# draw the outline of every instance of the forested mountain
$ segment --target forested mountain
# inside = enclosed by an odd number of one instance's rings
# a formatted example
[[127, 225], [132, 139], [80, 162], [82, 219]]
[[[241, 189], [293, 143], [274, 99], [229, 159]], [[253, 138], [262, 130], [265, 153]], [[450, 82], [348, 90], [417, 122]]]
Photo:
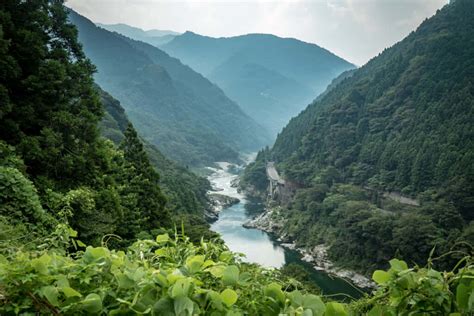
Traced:
[[[94, 67], [85, 56], [77, 40], [77, 30], [68, 21], [68, 14], [62, 1], [40, 0], [36, 1], [7, 0], [0, 2], [0, 315], [263, 315], [315, 315], [320, 316], [437, 314], [448, 315], [471, 315], [474, 311], [474, 264], [469, 253], [452, 271], [438, 272], [431, 266], [410, 268], [403, 260], [391, 260], [389, 271], [376, 271], [372, 277], [380, 287], [368, 296], [353, 302], [335, 302], [332, 298], [313, 294], [301, 283], [287, 276], [281, 271], [243, 262], [240, 255], [232, 253], [220, 240], [196, 231], [197, 225], [192, 221], [181, 224], [167, 205], [161, 184], [171, 191], [176, 189], [167, 184], [166, 175], [161, 178], [149, 158], [159, 154], [152, 146], [144, 145], [118, 102], [92, 82]], [[191, 240], [183, 233], [201, 233]], [[101, 137], [100, 133], [118, 144]], [[270, 154], [266, 150], [259, 157]]]
[[165, 44], [171, 41], [175, 36], [180, 35], [180, 33], [172, 31], [166, 30], [156, 30], [156, 29], [145, 31], [139, 28], [130, 26], [126, 24], [118, 23], [120, 24], [105, 24], [97, 23], [96, 25], [112, 32], [116, 32], [128, 37], [150, 44], [157, 47]]
[[[457, 241], [466, 240], [472, 243], [474, 239], [474, 78], [474, 1], [458, 0], [440, 10], [434, 17], [423, 22], [416, 31], [342, 80], [290, 122], [278, 137], [272, 150], [259, 156], [278, 161], [278, 167], [290, 184], [298, 188], [295, 195], [282, 212], [286, 218], [285, 232], [308, 247], [323, 242], [329, 244], [332, 257], [340, 263], [367, 270], [382, 264], [386, 258], [396, 255], [421, 263], [435, 245], [437, 253], [447, 252]], [[250, 166], [247, 178], [257, 179], [256, 172], [263, 173], [261, 162]], [[420, 206], [414, 200], [403, 205], [392, 200], [406, 201], [399, 194], [416, 199]]]
[[187, 165], [200, 166], [216, 161], [238, 161], [238, 151], [252, 150], [268, 142], [268, 138], [262, 128], [250, 118], [216, 86], [200, 75], [158, 49], [146, 43], [132, 41], [119, 34], [110, 32], [96, 26], [89, 20], [71, 11], [69, 17], [79, 30], [79, 39], [83, 45], [85, 53], [97, 67], [95, 78], [99, 85], [120, 101], [134, 125], [147, 141], [156, 146], [168, 157]]
[[344, 71], [353, 68], [353, 65], [316, 45], [289, 38], [281, 38], [273, 35], [263, 34], [252, 34], [227, 38], [214, 38], [203, 36], [190, 32], [186, 32], [160, 47], [172, 56], [176, 57], [220, 86], [228, 96], [237, 101], [244, 111], [266, 128], [275, 136], [288, 121], [291, 117], [296, 115], [320, 93], [325, 89], [332, 79]]
[[67, 16], [61, 2], [50, 3], [10, 1], [1, 5], [0, 52], [1, 94], [0, 137], [0, 215], [1, 229], [11, 232], [5, 237], [14, 244], [24, 242], [23, 247], [36, 247], [37, 238], [63, 233], [69, 226], [78, 231], [82, 241], [100, 245], [103, 237], [109, 234], [118, 235], [120, 239], [110, 242], [119, 245], [127, 245], [141, 235], [148, 235], [160, 227], [172, 228], [172, 216], [166, 206], [166, 199], [159, 185], [159, 175], [151, 165], [142, 144], [132, 126], [125, 127], [119, 147], [99, 136], [98, 124], [103, 116], [103, 109], [92, 76], [94, 67], [86, 57], [76, 39], [76, 29], [66, 22]]
[[[167, 207], [172, 214], [176, 215], [180, 214], [190, 216], [194, 215], [204, 221], [204, 214], [209, 202], [206, 194], [210, 187], [209, 182], [204, 178], [197, 176], [192, 172], [168, 159], [153, 145], [141, 140], [147, 153], [151, 163], [160, 172], [160, 182], [163, 192], [167, 198]], [[100, 90], [101, 101], [104, 107], [105, 113], [100, 125], [101, 134], [118, 145], [125, 139], [125, 133], [130, 123], [120, 103], [104, 90]]]

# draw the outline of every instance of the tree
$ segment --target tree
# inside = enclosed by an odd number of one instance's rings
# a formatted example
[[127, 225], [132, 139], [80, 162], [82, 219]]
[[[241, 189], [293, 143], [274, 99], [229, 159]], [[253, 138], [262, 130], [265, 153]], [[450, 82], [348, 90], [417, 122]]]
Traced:
[[124, 153], [127, 180], [129, 184], [125, 189], [123, 193], [135, 200], [135, 205], [132, 211], [133, 214], [127, 214], [135, 223], [148, 230], [157, 228], [161, 226], [168, 226], [171, 224], [169, 211], [165, 208], [166, 200], [159, 186], [159, 175], [149, 162], [147, 154], [133, 126], [130, 123], [124, 134], [125, 137], [120, 146]]
[[101, 164], [101, 159], [96, 154], [96, 141], [98, 137], [97, 124], [102, 115], [102, 109], [92, 84], [94, 67], [84, 55], [77, 41], [77, 32], [73, 26], [67, 22], [67, 14], [60, 0], [25, 1], [5, 0], [0, 5], [0, 99], [5, 101], [6, 106], [2, 108], [0, 118], [0, 134], [7, 143], [14, 145], [28, 167], [28, 171], [35, 183], [40, 185], [40, 190], [45, 189], [45, 181], [53, 183], [57, 188], [69, 188], [93, 179], [96, 175], [97, 166]]

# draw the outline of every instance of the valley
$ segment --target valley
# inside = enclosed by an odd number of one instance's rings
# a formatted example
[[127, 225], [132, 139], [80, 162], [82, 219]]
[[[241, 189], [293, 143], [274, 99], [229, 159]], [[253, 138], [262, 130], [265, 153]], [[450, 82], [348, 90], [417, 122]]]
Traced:
[[[321, 291], [325, 295], [335, 295], [338, 299], [357, 298], [361, 297], [364, 292], [358, 289], [347, 280], [342, 279], [333, 274], [327, 273], [321, 269], [317, 270], [313, 267], [312, 263], [304, 261], [303, 255], [287, 244], [282, 243], [279, 239], [259, 227], [255, 228], [246, 228], [246, 224], [255, 217], [265, 212], [264, 203], [257, 199], [248, 199], [243, 193], [238, 191], [238, 175], [230, 172], [228, 163], [218, 163], [216, 168], [212, 168], [213, 172], [208, 178], [215, 192], [239, 199], [238, 203], [223, 208], [219, 213], [217, 220], [211, 224], [211, 229], [219, 234], [231, 251], [245, 255], [242, 259], [247, 262], [256, 263], [268, 268], [281, 268], [286, 264], [297, 264], [307, 269], [311, 278], [308, 282], [313, 282]], [[367, 286], [367, 281], [358, 284]]]
[[6, 0], [0, 2], [0, 315], [61, 315], [242, 316], [246, 315], [343, 316], [474, 315], [474, 0], [376, 1], [354, 4], [350, 1], [172, 1]]

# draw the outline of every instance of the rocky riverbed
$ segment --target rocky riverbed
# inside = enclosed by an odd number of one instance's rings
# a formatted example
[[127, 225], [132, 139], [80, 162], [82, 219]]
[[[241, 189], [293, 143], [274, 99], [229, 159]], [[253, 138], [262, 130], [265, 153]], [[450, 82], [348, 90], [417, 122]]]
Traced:
[[[361, 288], [370, 289], [375, 288], [376, 284], [366, 277], [353, 271], [336, 267], [328, 258], [327, 252], [328, 248], [325, 244], [318, 245], [310, 249], [299, 248], [293, 243], [286, 240], [286, 236], [280, 236], [279, 240], [282, 246], [289, 249], [298, 251], [302, 256], [302, 260], [307, 262], [313, 265], [314, 269], [322, 271], [351, 281], [355, 285]], [[262, 230], [266, 232], [279, 235], [283, 226], [282, 222], [278, 220], [278, 216], [274, 210], [268, 210], [253, 219], [246, 222], [243, 226], [247, 228], [254, 228]]]
[[240, 202], [239, 198], [229, 196], [218, 193], [213, 192], [209, 192], [208, 195], [210, 202], [211, 205], [206, 214], [207, 217], [210, 222], [215, 221], [219, 218], [219, 213], [224, 209]]

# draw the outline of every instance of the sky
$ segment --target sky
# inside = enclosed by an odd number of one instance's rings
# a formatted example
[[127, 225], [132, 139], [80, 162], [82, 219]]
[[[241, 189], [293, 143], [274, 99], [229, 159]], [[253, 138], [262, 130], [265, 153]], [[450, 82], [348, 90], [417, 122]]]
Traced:
[[449, 0], [282, 0], [278, 1], [262, 0], [138, 0], [67, 0], [65, 4], [95, 22], [107, 24], [124, 23], [147, 30], [152, 29], [171, 30], [179, 32], [192, 31], [199, 34], [216, 37], [226, 37], [251, 33], [268, 33], [283, 37], [291, 37], [316, 44], [359, 66], [364, 64], [370, 59], [402, 39], [417, 27], [424, 19], [429, 17], [446, 4]]

